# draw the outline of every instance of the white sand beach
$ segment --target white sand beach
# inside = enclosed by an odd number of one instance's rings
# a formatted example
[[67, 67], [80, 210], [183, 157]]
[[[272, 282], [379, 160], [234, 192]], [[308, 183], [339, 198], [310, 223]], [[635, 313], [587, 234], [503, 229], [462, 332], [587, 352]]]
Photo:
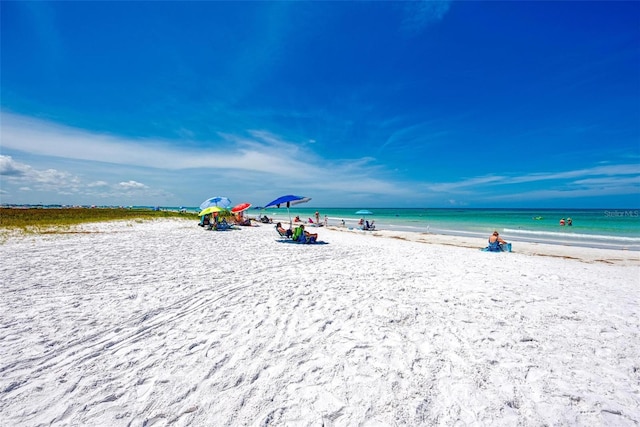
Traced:
[[412, 233], [348, 231], [330, 227], [317, 229], [322, 245], [304, 245], [282, 242], [271, 224], [224, 232], [206, 231], [193, 221], [165, 220], [87, 224], [61, 234], [4, 235], [0, 247], [0, 426], [9, 426], [455, 426], [638, 426], [640, 419], [640, 253], [512, 242], [514, 253], [487, 253], [479, 250], [487, 241]]

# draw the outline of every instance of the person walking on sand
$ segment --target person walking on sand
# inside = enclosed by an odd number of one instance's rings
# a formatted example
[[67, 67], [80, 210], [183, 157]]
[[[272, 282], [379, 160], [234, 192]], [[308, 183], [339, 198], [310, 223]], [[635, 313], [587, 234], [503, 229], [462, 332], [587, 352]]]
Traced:
[[320, 223], [320, 215], [318, 211], [316, 211], [315, 214], [316, 224], [319, 225]]

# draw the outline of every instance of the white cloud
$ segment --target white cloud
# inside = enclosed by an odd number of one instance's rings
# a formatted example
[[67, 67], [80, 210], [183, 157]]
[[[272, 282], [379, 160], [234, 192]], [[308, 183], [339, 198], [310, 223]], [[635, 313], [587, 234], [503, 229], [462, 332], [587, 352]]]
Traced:
[[605, 187], [597, 187], [581, 188], [566, 187], [561, 189], [543, 189], [528, 191], [510, 193], [499, 195], [494, 195], [487, 197], [487, 199], [497, 201], [520, 201], [524, 200], [533, 201], [540, 201], [585, 198], [606, 197], [611, 196], [634, 195], [640, 194], [638, 186]]
[[[203, 173], [220, 179], [241, 177], [245, 182], [253, 178], [257, 182], [269, 180], [279, 187], [302, 187], [306, 189], [320, 189], [350, 193], [385, 194], [409, 194], [409, 190], [383, 178], [384, 170], [374, 164], [374, 159], [368, 157], [356, 159], [328, 160], [320, 157], [312, 151], [264, 130], [247, 130], [246, 135], [218, 134], [218, 140], [197, 149], [173, 146], [170, 141], [149, 139], [141, 140], [89, 132], [31, 118], [2, 112], [3, 131], [1, 137], [2, 147], [34, 155], [95, 162], [105, 162], [130, 169], [151, 168], [161, 171], [190, 171], [194, 174]], [[129, 183], [119, 188], [130, 190], [141, 187]], [[85, 187], [97, 188], [96, 178]], [[25, 172], [15, 168], [14, 173]]]
[[612, 176], [639, 175], [640, 173], [640, 164], [622, 164], [618, 165], [597, 166], [592, 168], [581, 169], [568, 171], [549, 173], [538, 173], [525, 175], [523, 176], [510, 178], [508, 183], [523, 183], [548, 180], [570, 179], [591, 176], [601, 176], [599, 175]]
[[0, 176], [4, 176], [9, 177], [18, 178], [29, 174], [31, 168], [27, 165], [14, 161], [10, 156], [6, 156], [0, 155]]
[[148, 189], [147, 185], [134, 181], [122, 182], [113, 186], [104, 181], [96, 181], [85, 183], [82, 178], [67, 171], [62, 171], [55, 169], [37, 169], [24, 163], [16, 161], [10, 156], [0, 155], [0, 173], [3, 183], [3, 194], [12, 194], [6, 187], [14, 188], [19, 192], [36, 192], [47, 193], [54, 196], [58, 194], [64, 196], [74, 195], [79, 196], [104, 197], [104, 196], [115, 197], [126, 195], [130, 195], [132, 190]]
[[147, 186], [141, 183], [134, 181], [130, 181], [126, 182], [120, 182], [118, 185], [123, 188], [128, 189], [144, 189], [148, 188]]
[[54, 169], [37, 170], [26, 164], [16, 161], [10, 156], [0, 155], [0, 174], [6, 182], [22, 182], [27, 181], [37, 184], [40, 189], [46, 190], [50, 190], [57, 186], [64, 186], [71, 187], [77, 184], [79, 180], [74, 176], [66, 172], [62, 172]]
[[[290, 192], [310, 196], [325, 206], [366, 203], [392, 199], [425, 206], [435, 203], [466, 205], [488, 200], [520, 200], [524, 197], [557, 199], [568, 197], [625, 195], [640, 191], [640, 165], [633, 163], [616, 165], [607, 163], [588, 168], [554, 172], [473, 176], [450, 182], [418, 182], [393, 178], [393, 173], [383, 167], [372, 157], [330, 160], [318, 155], [306, 138], [302, 144], [291, 142], [280, 136], [263, 130], [247, 130], [243, 135], [219, 134], [209, 149], [173, 146], [166, 140], [139, 140], [89, 132], [12, 114], [2, 113], [1, 145], [15, 156], [24, 153], [26, 157], [39, 159], [41, 167], [33, 167], [10, 156], [0, 155], [0, 173], [3, 181], [4, 201], [17, 191], [45, 192], [55, 200], [55, 194], [83, 196], [85, 201], [99, 199], [111, 204], [158, 204], [159, 199], [171, 204], [196, 205], [210, 195], [213, 187], [228, 195], [232, 193], [257, 204], [260, 199], [264, 204], [276, 195]], [[64, 203], [81, 203], [70, 197]]]
[[609, 187], [622, 186], [629, 184], [640, 184], [640, 164], [622, 164], [616, 165], [598, 166], [594, 167], [560, 172], [538, 173], [527, 174], [522, 176], [490, 175], [470, 178], [455, 182], [429, 184], [429, 190], [439, 192], [448, 192], [460, 190], [471, 190], [491, 186], [511, 186], [519, 184], [547, 181], [564, 181], [564, 185], [602, 185], [606, 183]]
[[[589, 198], [633, 195], [640, 194], [640, 165], [632, 164], [620, 164], [594, 167], [560, 172], [546, 173], [535, 173], [518, 176], [488, 176], [476, 177], [456, 182], [432, 184], [426, 185], [429, 191], [475, 197], [479, 196], [486, 201], [541, 201], [583, 198]], [[531, 187], [537, 183], [544, 188]], [[521, 185], [527, 183], [526, 189]]]

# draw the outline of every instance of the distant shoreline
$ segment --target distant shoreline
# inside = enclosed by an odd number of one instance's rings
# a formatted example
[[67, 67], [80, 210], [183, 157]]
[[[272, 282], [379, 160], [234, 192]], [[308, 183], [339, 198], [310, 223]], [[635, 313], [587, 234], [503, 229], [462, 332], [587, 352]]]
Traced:
[[[531, 232], [527, 230], [504, 228], [501, 233], [506, 240], [512, 242], [610, 250], [640, 252], [640, 237], [632, 237], [574, 233], [568, 234], [557, 232]], [[45, 207], [23, 206], [6, 207], [1, 208], [24, 213], [31, 211], [35, 213], [47, 210], [64, 214], [74, 209], [83, 214], [83, 218], [65, 218], [60, 225], [108, 220], [128, 219], [140, 215], [144, 217], [177, 217], [190, 220], [195, 222], [197, 217], [194, 211], [184, 210], [189, 208], [162, 208], [154, 209], [147, 207], [67, 207], [49, 206]], [[377, 231], [386, 231], [408, 233], [415, 233], [419, 235], [436, 235], [448, 237], [456, 237], [483, 242], [488, 238], [488, 231], [476, 231], [460, 228], [430, 226], [428, 222], [416, 222], [412, 225], [408, 225], [384, 218], [376, 221]], [[246, 217], [257, 218], [261, 215], [266, 215], [276, 222], [289, 223], [289, 217], [284, 210], [271, 209], [251, 212]], [[41, 227], [45, 225], [56, 225], [55, 219], [50, 223], [48, 217], [26, 215], [30, 225]], [[344, 218], [344, 229], [358, 229], [357, 215]], [[342, 218], [332, 216], [327, 218], [327, 225], [342, 229]], [[6, 227], [4, 214], [0, 221], [1, 227]], [[313, 209], [309, 208], [304, 211], [307, 215]], [[321, 212], [321, 222], [325, 221]], [[110, 217], [103, 217], [107, 213]]]
[[[511, 242], [515, 242], [584, 248], [640, 252], [640, 241], [632, 238], [626, 243], [624, 237], [613, 243], [597, 240], [616, 239], [609, 236], [600, 236], [596, 235], [584, 236], [584, 241], [562, 239], [562, 235], [543, 237], [538, 236], [529, 237], [515, 230], [511, 232], [504, 232], [502, 237]], [[465, 230], [443, 229], [426, 225], [418, 226], [409, 226], [386, 223], [381, 226], [379, 222], [376, 222], [376, 231], [384, 231], [433, 235], [448, 237], [457, 237], [467, 239], [484, 241], [488, 239], [489, 234]], [[344, 227], [342, 226], [341, 219], [328, 217], [328, 225], [338, 229], [359, 230], [358, 221], [353, 219], [346, 219]], [[274, 222], [289, 223], [289, 218], [280, 213], [276, 215], [270, 215]], [[367, 233], [372, 231], [361, 231]]]

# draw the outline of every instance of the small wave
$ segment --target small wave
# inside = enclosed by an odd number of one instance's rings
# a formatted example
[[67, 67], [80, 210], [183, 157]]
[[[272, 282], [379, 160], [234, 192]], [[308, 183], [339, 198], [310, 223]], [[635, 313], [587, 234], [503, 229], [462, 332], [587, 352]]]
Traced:
[[592, 234], [570, 233], [530, 230], [504, 228], [503, 233], [519, 234], [532, 236], [553, 237], [566, 239], [589, 240], [602, 240], [620, 242], [633, 243], [640, 244], [640, 238], [619, 236], [603, 235]]

